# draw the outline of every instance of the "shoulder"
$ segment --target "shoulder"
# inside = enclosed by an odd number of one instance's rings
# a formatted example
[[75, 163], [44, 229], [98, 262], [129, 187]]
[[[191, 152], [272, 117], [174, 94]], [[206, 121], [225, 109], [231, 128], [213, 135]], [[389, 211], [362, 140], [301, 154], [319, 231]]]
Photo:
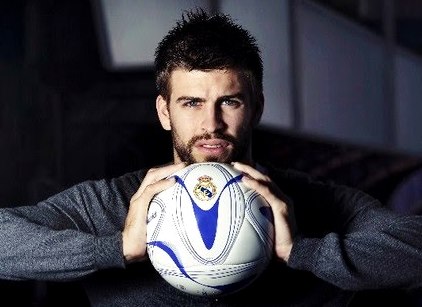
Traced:
[[334, 182], [327, 179], [313, 176], [305, 172], [293, 169], [283, 169], [271, 167], [267, 169], [267, 174], [274, 182], [290, 186], [298, 186], [303, 188], [307, 186], [311, 186], [330, 187], [341, 187]]
[[314, 204], [317, 202], [324, 205], [327, 208], [343, 208], [348, 207], [353, 211], [366, 206], [375, 207], [379, 207], [383, 205], [376, 199], [367, 193], [354, 187], [339, 184], [332, 180], [316, 177], [300, 171], [291, 169], [282, 169], [272, 168], [268, 170], [269, 176], [280, 189], [295, 200], [308, 203], [311, 200]]
[[86, 180], [76, 184], [63, 191], [60, 195], [73, 198], [94, 199], [110, 200], [111, 199], [122, 199], [125, 201], [131, 197], [137, 190], [145, 175], [147, 170], [142, 169], [135, 171], [126, 173], [122, 175], [115, 177], [92, 180]]

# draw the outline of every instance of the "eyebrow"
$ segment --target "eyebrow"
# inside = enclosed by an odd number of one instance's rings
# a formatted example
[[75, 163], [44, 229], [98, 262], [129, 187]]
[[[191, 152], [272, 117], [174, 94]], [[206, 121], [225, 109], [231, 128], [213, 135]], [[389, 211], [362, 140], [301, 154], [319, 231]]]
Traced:
[[[182, 96], [178, 98], [177, 97], [176, 102], [188, 101], [201, 102], [205, 101], [205, 99], [203, 98], [198, 97], [194, 96]], [[240, 92], [230, 95], [224, 95], [218, 98], [217, 100], [220, 101], [226, 99], [238, 99], [243, 100], [245, 99], [245, 95]]]
[[232, 95], [225, 95], [218, 98], [218, 100], [231, 99], [235, 99], [233, 98], [241, 100], [243, 100], [241, 101], [245, 100], [245, 95], [243, 93], [239, 92], [237, 93], [236, 93]]
[[176, 102], [187, 101], [193, 101], [198, 102], [205, 101], [205, 99], [199, 97], [191, 96], [182, 96], [178, 98], [177, 97]]

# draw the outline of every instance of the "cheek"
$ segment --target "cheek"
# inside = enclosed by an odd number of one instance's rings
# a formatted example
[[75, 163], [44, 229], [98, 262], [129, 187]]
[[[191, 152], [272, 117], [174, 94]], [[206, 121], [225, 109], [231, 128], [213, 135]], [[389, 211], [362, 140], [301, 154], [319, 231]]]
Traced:
[[177, 134], [180, 140], [185, 141], [189, 140], [192, 136], [192, 131], [194, 130], [192, 121], [181, 118], [177, 119], [179, 120], [174, 120], [174, 118], [171, 122], [171, 127], [173, 131], [173, 133]]
[[228, 126], [230, 131], [231, 129], [233, 134], [239, 134], [248, 129], [248, 128], [251, 124], [251, 116], [247, 114], [241, 113], [243, 114], [238, 114], [238, 116], [234, 116], [232, 117], [227, 119]]

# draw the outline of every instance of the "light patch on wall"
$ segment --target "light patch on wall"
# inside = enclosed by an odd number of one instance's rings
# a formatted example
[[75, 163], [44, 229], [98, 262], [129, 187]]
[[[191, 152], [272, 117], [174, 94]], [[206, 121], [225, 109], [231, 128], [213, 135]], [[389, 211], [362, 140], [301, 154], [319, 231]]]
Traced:
[[154, 55], [155, 49], [162, 38], [181, 16], [184, 10], [200, 7], [209, 12], [210, 8], [210, 0], [156, 0], [152, 1], [142, 0], [91, 0], [95, 16], [102, 60], [105, 67], [112, 71], [138, 69], [144, 67], [152, 67], [154, 60]]

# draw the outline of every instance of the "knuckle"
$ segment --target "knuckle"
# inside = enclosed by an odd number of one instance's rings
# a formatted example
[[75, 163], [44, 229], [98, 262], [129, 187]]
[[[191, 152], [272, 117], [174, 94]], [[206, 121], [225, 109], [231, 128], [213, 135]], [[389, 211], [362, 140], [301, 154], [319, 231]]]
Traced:
[[264, 185], [262, 189], [263, 193], [266, 195], [267, 195], [271, 194], [271, 190], [269, 186], [265, 185]]
[[157, 168], [153, 167], [153, 168], [148, 169], [147, 174], [154, 174], [152, 173], [156, 172]]
[[144, 190], [144, 194], [149, 195], [153, 194], [154, 192], [154, 186], [151, 184], [150, 184], [146, 186]]

